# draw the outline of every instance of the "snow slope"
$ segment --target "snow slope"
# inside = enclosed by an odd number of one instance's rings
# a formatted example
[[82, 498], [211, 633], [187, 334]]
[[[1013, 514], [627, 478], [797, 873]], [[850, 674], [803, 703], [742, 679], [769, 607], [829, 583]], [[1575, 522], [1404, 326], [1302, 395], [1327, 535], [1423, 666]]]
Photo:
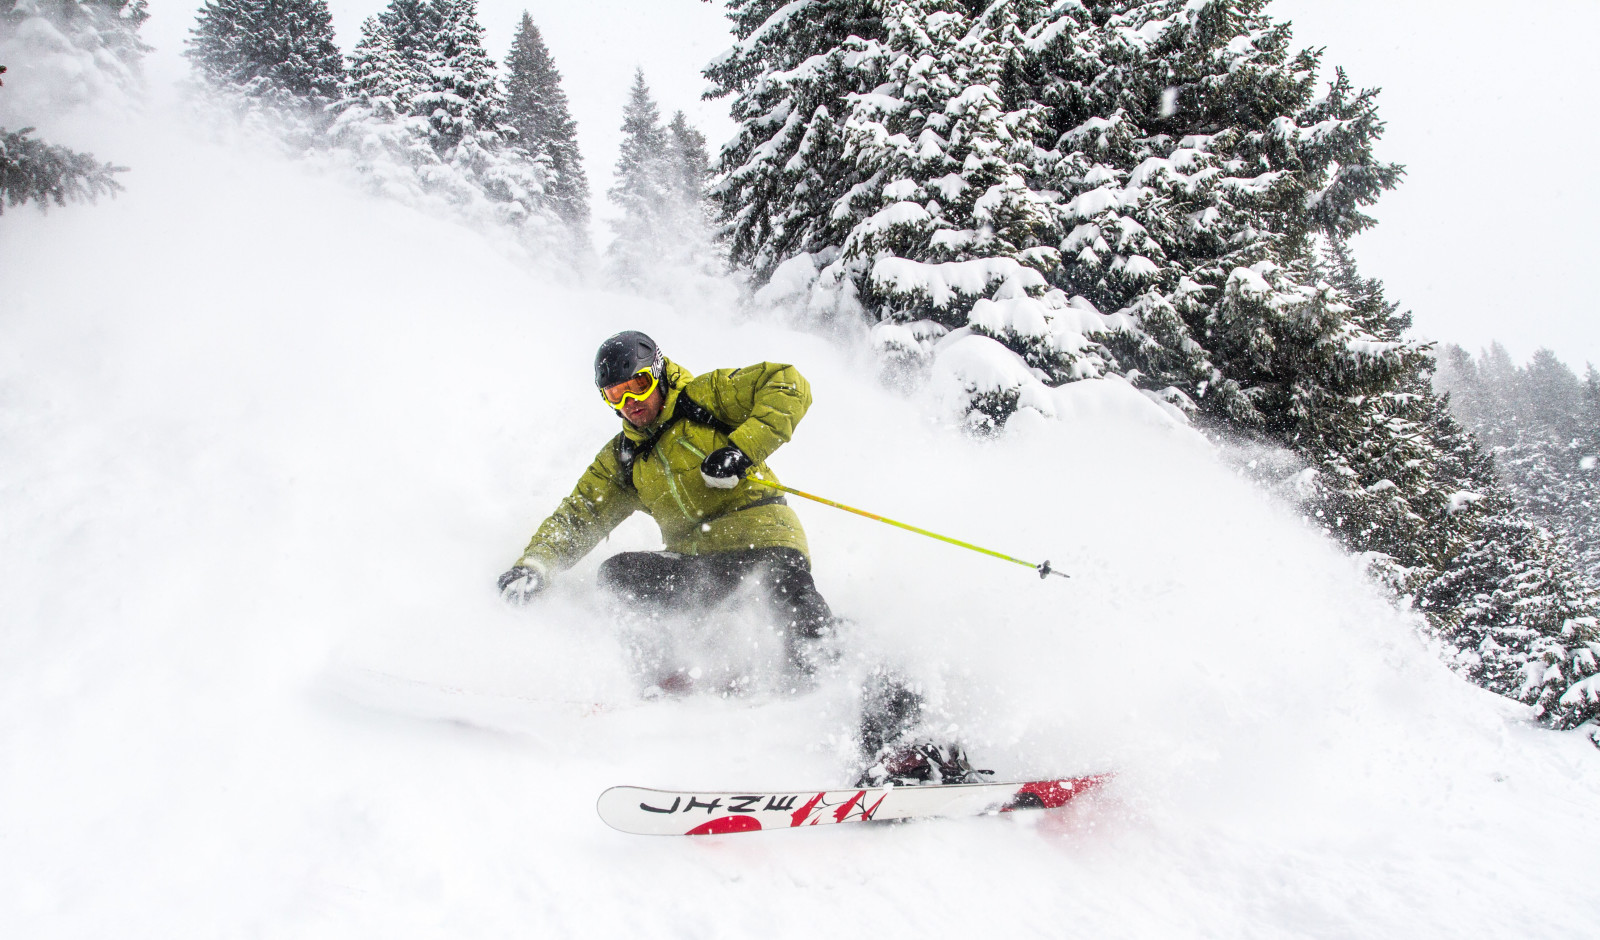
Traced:
[[[1584, 936], [1600, 930], [1600, 755], [1579, 737], [1538, 730], [1521, 709], [1455, 680], [1334, 548], [1228, 471], [1204, 442], [1122, 387], [1089, 382], [1060, 393], [1061, 422], [1024, 421], [985, 445], [951, 431], [926, 397], [885, 391], [855, 352], [754, 317], [563, 284], [496, 239], [366, 196], [295, 164], [207, 137], [156, 105], [136, 125], [98, 128], [94, 147], [137, 169], [115, 202], [0, 218], [0, 934], [10, 937], [962, 936]], [[1066, 569], [1072, 580], [1050, 579], [821, 507], [802, 506], [824, 592], [855, 623], [843, 671], [812, 695], [640, 699], [618, 634], [590, 596], [594, 567], [607, 552], [658, 545], [649, 521], [636, 517], [533, 609], [504, 609], [492, 582], [615, 426], [588, 383], [597, 341], [630, 326], [649, 331], [689, 369], [787, 359], [811, 377], [818, 402], [774, 467], [791, 484]], [[846, 783], [854, 678], [884, 660], [925, 682], [934, 708], [1002, 778], [1115, 768], [1120, 777], [1105, 794], [1061, 813], [683, 840], [626, 837], [601, 825], [591, 807], [604, 786], [799, 787]], [[770, 639], [734, 623], [725, 636], [696, 636], [709, 670], [770, 657]]]

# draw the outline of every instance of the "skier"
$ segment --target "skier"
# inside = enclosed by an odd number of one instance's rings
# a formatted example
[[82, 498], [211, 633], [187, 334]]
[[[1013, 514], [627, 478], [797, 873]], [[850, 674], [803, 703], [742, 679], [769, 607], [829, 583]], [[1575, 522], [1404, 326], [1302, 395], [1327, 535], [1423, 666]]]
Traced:
[[[663, 356], [653, 340], [641, 332], [627, 330], [602, 342], [595, 359], [595, 382], [602, 399], [623, 419], [622, 431], [601, 448], [573, 491], [538, 528], [521, 557], [497, 582], [507, 602], [523, 605], [547, 588], [555, 574], [575, 564], [626, 518], [642, 508], [660, 527], [666, 551], [618, 553], [601, 564], [599, 586], [620, 609], [652, 615], [710, 608], [731, 596], [741, 585], [755, 580], [784, 634], [787, 666], [803, 686], [829, 654], [837, 623], [811, 574], [808, 545], [799, 519], [782, 494], [749, 479], [747, 474], [776, 480], [764, 461], [790, 438], [812, 402], [809, 384], [793, 366], [767, 362], [695, 375]], [[906, 683], [885, 670], [876, 671], [864, 694], [860, 739], [863, 749], [863, 780], [877, 783], [958, 782], [977, 779], [960, 748], [919, 739], [920, 699]]]
[[595, 381], [603, 400], [623, 418], [623, 430], [602, 448], [572, 492], [542, 524], [515, 565], [498, 579], [501, 593], [518, 605], [544, 590], [556, 573], [573, 565], [628, 516], [642, 508], [659, 524], [666, 552], [622, 552], [601, 564], [599, 586], [620, 607], [652, 614], [711, 606], [729, 597], [743, 583], [757, 578], [771, 612], [784, 628], [788, 664], [797, 674], [810, 676], [835, 625], [832, 612], [813, 581], [803, 527], [783, 495], [745, 478], [752, 471], [772, 480], [764, 460], [789, 439], [811, 403], [810, 386], [793, 366], [767, 363], [694, 375], [665, 357], [647, 334], [629, 330], [604, 341], [595, 358]]

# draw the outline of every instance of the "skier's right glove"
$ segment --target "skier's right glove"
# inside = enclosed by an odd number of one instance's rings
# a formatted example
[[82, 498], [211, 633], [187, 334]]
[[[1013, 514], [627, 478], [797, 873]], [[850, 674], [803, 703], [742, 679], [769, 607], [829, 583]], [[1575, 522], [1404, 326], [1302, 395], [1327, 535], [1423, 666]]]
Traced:
[[753, 464], [752, 460], [735, 446], [727, 446], [711, 452], [703, 461], [701, 471], [703, 479], [707, 486], [718, 489], [731, 489], [736, 487]]
[[504, 600], [508, 603], [518, 606], [524, 605], [548, 586], [548, 579], [539, 569], [525, 565], [517, 565], [500, 576], [498, 586]]

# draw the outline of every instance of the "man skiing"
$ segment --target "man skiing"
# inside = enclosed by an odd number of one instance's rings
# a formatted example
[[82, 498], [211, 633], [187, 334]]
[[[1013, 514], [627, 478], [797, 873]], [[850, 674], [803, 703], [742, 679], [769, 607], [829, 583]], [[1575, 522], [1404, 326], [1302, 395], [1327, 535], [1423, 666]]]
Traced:
[[[622, 431], [603, 446], [573, 490], [537, 530], [521, 557], [497, 582], [506, 601], [520, 605], [542, 592], [557, 573], [574, 565], [634, 511], [647, 511], [660, 526], [665, 552], [622, 552], [602, 562], [598, 580], [603, 591], [623, 609], [651, 614], [708, 608], [730, 597], [742, 584], [754, 581], [784, 632], [788, 666], [795, 677], [810, 678], [825, 655], [823, 646], [835, 631], [834, 616], [813, 582], [804, 528], [782, 494], [747, 477], [776, 479], [764, 461], [792, 436], [812, 401], [809, 384], [793, 366], [767, 362], [695, 375], [663, 356], [650, 336], [631, 330], [606, 339], [595, 356], [595, 382], [602, 399], [623, 419]], [[960, 747], [919, 738], [921, 698], [891, 671], [875, 670], [863, 694], [860, 740], [863, 750], [862, 785], [973, 781], [979, 779]]]
[[751, 472], [775, 480], [764, 460], [789, 439], [812, 402], [809, 384], [793, 366], [768, 363], [695, 375], [664, 357], [648, 335], [631, 330], [605, 340], [595, 358], [595, 381], [603, 400], [623, 418], [623, 430], [602, 448], [572, 492], [540, 526], [517, 563], [498, 580], [503, 596], [520, 604], [542, 591], [556, 573], [573, 565], [628, 516], [642, 508], [660, 525], [665, 552], [623, 552], [604, 561], [598, 577], [603, 591], [628, 608], [653, 613], [718, 604], [749, 579], [758, 579], [771, 612], [784, 629], [789, 665], [800, 674], [814, 672], [817, 643], [832, 633], [834, 616], [812, 580], [806, 539], [800, 520], [781, 493], [745, 478]]

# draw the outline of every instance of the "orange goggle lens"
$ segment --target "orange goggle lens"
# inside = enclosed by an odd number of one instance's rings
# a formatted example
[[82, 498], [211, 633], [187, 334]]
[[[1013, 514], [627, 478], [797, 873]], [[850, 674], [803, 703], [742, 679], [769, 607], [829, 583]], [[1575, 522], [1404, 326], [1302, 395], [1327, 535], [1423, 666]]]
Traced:
[[655, 389], [657, 381], [651, 370], [642, 370], [624, 381], [602, 389], [601, 393], [606, 402], [614, 407], [622, 404], [630, 397], [637, 399], [647, 398]]

